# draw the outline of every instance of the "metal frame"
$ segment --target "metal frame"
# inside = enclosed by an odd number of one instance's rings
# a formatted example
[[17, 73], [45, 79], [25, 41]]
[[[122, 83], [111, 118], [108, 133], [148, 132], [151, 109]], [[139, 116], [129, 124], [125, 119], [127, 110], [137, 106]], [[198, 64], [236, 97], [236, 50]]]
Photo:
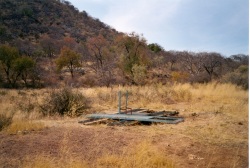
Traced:
[[128, 91], [126, 91], [126, 95], [125, 108], [122, 108], [121, 105], [122, 92], [120, 90], [118, 93], [118, 113], [121, 114], [122, 113], [121, 110], [125, 110], [125, 113], [128, 113], [128, 109], [130, 110], [131, 116], [132, 114], [132, 108], [129, 108], [128, 105]]
[[[81, 121], [78, 123], [88, 124], [95, 123], [101, 120], [106, 119], [118, 120], [118, 121], [122, 122], [126, 121], [127, 122], [136, 122], [155, 123], [177, 124], [184, 121], [184, 117], [178, 117], [176, 116], [180, 113], [176, 111], [159, 111], [157, 112], [144, 109], [136, 109], [128, 108], [128, 91], [126, 91], [126, 99], [125, 108], [124, 110], [121, 106], [122, 102], [121, 104], [122, 93], [120, 90], [118, 93], [118, 113], [116, 114], [90, 114], [85, 117], [89, 118], [90, 119], [85, 121]], [[128, 115], [128, 109], [130, 109], [130, 115]], [[125, 110], [125, 112], [120, 111]]]
[[181, 117], [168, 117], [156, 116], [140, 115], [136, 115], [118, 114], [91, 114], [86, 116], [88, 117], [86, 118], [95, 119], [109, 119], [118, 120], [135, 121], [145, 122], [158, 123], [176, 124], [182, 122], [185, 120]]

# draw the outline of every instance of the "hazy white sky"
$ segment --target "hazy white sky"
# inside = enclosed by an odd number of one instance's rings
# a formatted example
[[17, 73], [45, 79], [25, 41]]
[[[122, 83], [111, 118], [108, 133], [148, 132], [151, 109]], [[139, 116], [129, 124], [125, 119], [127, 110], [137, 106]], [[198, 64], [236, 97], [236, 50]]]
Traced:
[[67, 0], [70, 2], [81, 11], [85, 11], [91, 16], [98, 19], [119, 31], [127, 33], [134, 31], [139, 34], [143, 34], [149, 43], [157, 43], [167, 50], [186, 50], [198, 52], [201, 51], [211, 51], [218, 52], [225, 56], [242, 53], [244, 54], [248, 54], [249, 42], [248, 43], [249, 35], [249, 4], [248, 0]]

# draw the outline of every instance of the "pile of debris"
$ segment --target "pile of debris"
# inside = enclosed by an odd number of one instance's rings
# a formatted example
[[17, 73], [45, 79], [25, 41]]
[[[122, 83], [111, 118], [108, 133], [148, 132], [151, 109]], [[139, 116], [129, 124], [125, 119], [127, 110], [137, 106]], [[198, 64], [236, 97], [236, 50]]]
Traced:
[[104, 123], [110, 126], [119, 125], [127, 125], [146, 124], [159, 123], [172, 124], [176, 124], [184, 121], [184, 117], [179, 117], [179, 112], [175, 111], [164, 111], [166, 110], [160, 111], [156, 111], [144, 109], [133, 109], [127, 110], [127, 109], [124, 111], [119, 111], [118, 113], [114, 114], [92, 114], [85, 116], [89, 119], [87, 119], [83, 121], [79, 121], [79, 123], [86, 125], [97, 124]]
[[172, 124], [176, 124], [184, 121], [184, 117], [178, 117], [179, 113], [180, 112], [174, 111], [164, 111], [166, 110], [156, 112], [156, 111], [144, 109], [138, 108], [140, 109], [133, 109], [128, 107], [128, 101], [129, 93], [130, 92], [126, 91], [125, 96], [125, 106], [123, 109], [122, 104], [122, 93], [120, 90], [118, 93], [118, 113], [114, 114], [100, 114], [98, 113], [85, 116], [89, 119], [82, 121], [78, 122], [81, 123], [85, 125], [88, 125], [100, 123], [104, 123], [108, 125], [127, 125], [146, 124], [159, 123]]

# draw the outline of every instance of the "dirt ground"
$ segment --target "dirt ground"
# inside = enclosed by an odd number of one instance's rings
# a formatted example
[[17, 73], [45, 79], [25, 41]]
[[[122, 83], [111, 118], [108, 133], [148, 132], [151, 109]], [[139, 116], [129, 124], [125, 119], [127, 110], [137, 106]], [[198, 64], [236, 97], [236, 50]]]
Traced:
[[37, 155], [42, 155], [51, 158], [57, 158], [62, 160], [67, 157], [83, 159], [89, 162], [95, 161], [99, 157], [106, 153], [119, 154], [126, 147], [147, 140], [166, 154], [166, 157], [170, 158], [178, 168], [192, 168], [196, 167], [225, 168], [231, 167], [244, 168], [248, 168], [248, 120], [236, 120], [231, 118], [225, 114], [215, 113], [202, 113], [188, 114], [184, 114], [185, 121], [175, 125], [163, 124], [151, 125], [147, 126], [143, 125], [129, 126], [107, 126], [102, 124], [87, 126], [77, 123], [83, 118], [69, 119], [49, 119], [41, 120], [48, 126], [40, 131], [26, 132], [13, 135], [9, 135], [0, 131], [0, 167], [19, 167]]

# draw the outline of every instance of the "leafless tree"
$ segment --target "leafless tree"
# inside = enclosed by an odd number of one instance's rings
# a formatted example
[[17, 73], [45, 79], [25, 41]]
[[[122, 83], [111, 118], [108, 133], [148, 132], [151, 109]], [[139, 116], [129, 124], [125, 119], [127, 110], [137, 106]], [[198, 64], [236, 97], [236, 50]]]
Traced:
[[220, 73], [221, 73], [221, 69], [223, 60], [223, 56], [222, 58], [221, 54], [213, 52], [211, 53], [204, 52], [200, 54], [202, 55], [201, 56], [203, 61], [202, 65], [204, 69], [207, 73], [209, 77], [209, 81], [211, 81], [213, 77], [219, 77]]
[[174, 65], [178, 62], [179, 58], [179, 52], [172, 50], [170, 51], [166, 51], [164, 55], [164, 56], [166, 60], [166, 62], [170, 63], [170, 70], [173, 71], [174, 69]]
[[91, 38], [87, 41], [87, 45], [90, 56], [89, 58], [92, 63], [90, 66], [95, 72], [98, 77], [100, 82], [106, 84], [104, 85], [108, 86], [113, 82], [114, 78], [113, 72], [115, 65], [116, 58], [114, 53], [112, 50], [112, 44], [108, 41], [101, 35], [99, 35], [99, 36]]

